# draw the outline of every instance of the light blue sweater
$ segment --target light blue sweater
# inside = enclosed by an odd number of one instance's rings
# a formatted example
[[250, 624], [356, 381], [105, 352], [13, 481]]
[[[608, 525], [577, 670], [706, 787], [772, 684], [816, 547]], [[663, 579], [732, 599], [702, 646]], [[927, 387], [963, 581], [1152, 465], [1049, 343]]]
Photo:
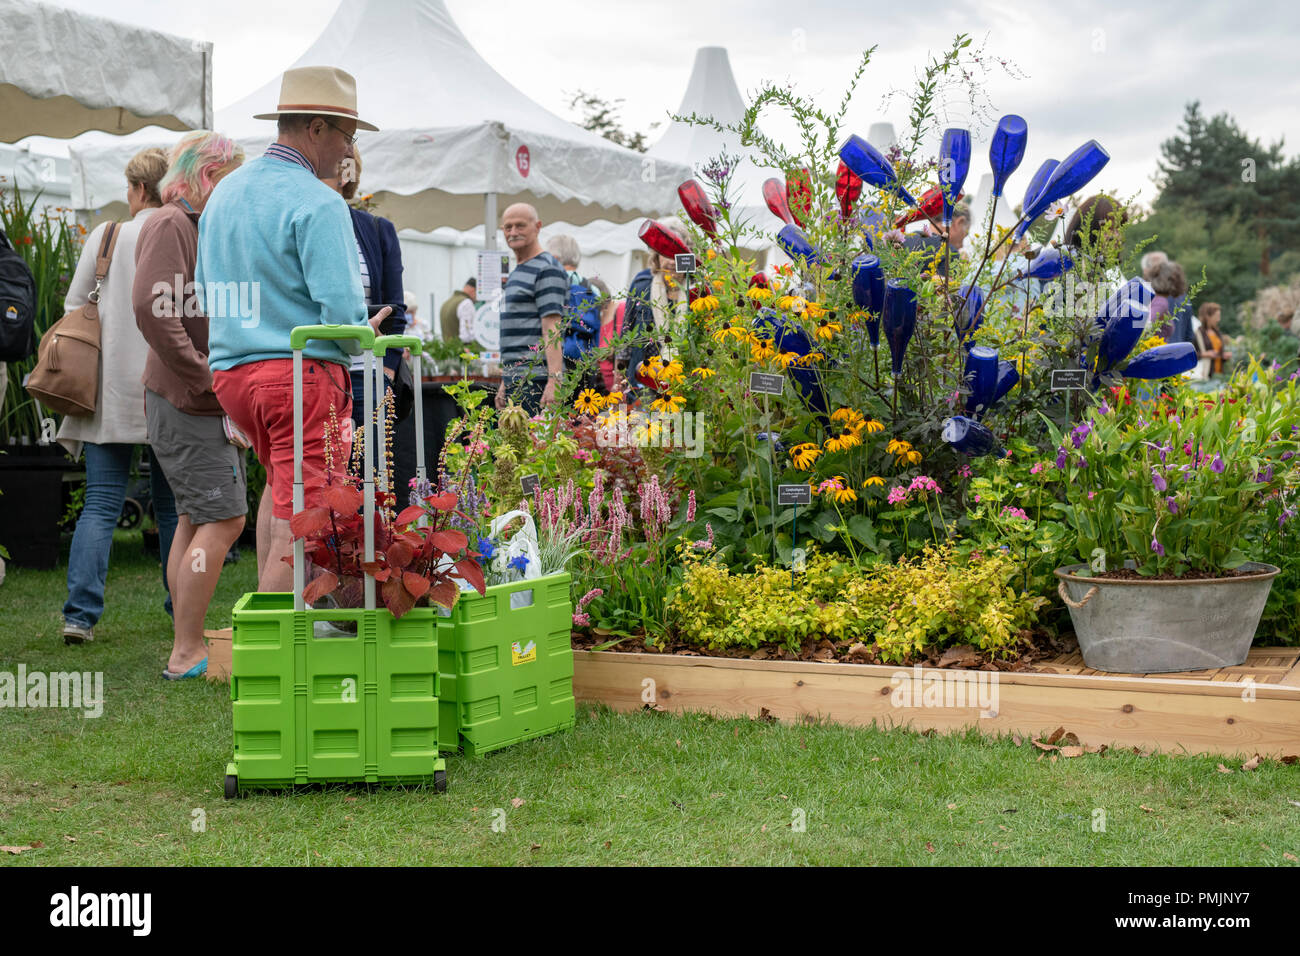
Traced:
[[[213, 191], [200, 218], [196, 281], [206, 292], [209, 327], [209, 367], [215, 372], [251, 362], [291, 357], [289, 335], [294, 326], [320, 324], [365, 324], [367, 317], [352, 220], [346, 202], [305, 167], [265, 155], [246, 164], [225, 177]], [[304, 355], [349, 366], [350, 358], [334, 341], [310, 341]]]

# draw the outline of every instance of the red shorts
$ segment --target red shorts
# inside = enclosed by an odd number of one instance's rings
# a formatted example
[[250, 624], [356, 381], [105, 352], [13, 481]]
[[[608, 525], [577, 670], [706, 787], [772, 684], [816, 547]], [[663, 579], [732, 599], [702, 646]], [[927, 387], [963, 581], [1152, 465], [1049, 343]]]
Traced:
[[[213, 389], [226, 413], [251, 441], [254, 452], [267, 473], [267, 484], [271, 489], [274, 517], [287, 520], [293, 516], [292, 497], [294, 450], [292, 359], [272, 359], [245, 364], [213, 373]], [[325, 468], [324, 427], [332, 404], [340, 428], [339, 445], [334, 451], [334, 467], [339, 472], [346, 470], [351, 451], [351, 391], [348, 370], [339, 364], [303, 358], [303, 470], [305, 483], [322, 480]]]

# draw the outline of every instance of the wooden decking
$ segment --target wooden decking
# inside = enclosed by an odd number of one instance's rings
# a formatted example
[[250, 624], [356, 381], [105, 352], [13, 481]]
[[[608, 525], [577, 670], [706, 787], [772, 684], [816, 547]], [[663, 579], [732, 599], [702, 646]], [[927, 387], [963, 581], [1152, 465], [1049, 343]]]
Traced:
[[[639, 710], [649, 703], [670, 711], [704, 711], [726, 716], [760, 716], [765, 712], [781, 720], [823, 720], [850, 725], [904, 726], [950, 732], [972, 727], [986, 733], [1050, 734], [1057, 726], [1075, 734], [1083, 745], [1135, 747], [1148, 751], [1279, 757], [1300, 754], [1300, 648], [1258, 648], [1238, 667], [1182, 674], [1136, 675], [1101, 674], [1086, 668], [1077, 654], [1046, 662], [1029, 672], [984, 672], [813, 662], [760, 661], [634, 653], [575, 651], [574, 694], [581, 700], [601, 701], [618, 710]], [[982, 681], [981, 693], [994, 695], [988, 708], [957, 694], [944, 699], [943, 687], [961, 681]], [[940, 688], [937, 706], [921, 692], [933, 684]], [[916, 690], [914, 699], [903, 700], [900, 689]]]

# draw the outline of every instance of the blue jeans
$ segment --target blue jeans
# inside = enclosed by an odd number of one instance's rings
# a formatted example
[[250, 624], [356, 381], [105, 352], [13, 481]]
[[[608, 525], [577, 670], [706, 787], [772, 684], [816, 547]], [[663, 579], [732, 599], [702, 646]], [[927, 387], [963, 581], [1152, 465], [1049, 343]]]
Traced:
[[[66, 623], [91, 628], [98, 622], [104, 610], [104, 591], [114, 530], [122, 510], [136, 446], [128, 444], [98, 444], [86, 442], [84, 446], [86, 473], [85, 503], [73, 536], [67, 574], [68, 596], [62, 612]], [[149, 448], [153, 507], [159, 531], [164, 590], [167, 590], [166, 567], [177, 521], [173, 495], [160, 466]], [[171, 613], [169, 592], [163, 605]]]

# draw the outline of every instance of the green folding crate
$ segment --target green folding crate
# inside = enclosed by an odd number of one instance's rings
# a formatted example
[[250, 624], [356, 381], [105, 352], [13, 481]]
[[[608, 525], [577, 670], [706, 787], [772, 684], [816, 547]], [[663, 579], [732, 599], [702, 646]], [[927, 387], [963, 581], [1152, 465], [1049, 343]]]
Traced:
[[[439, 629], [436, 608], [417, 608], [397, 620], [386, 609], [294, 611], [291, 593], [245, 593], [233, 610], [231, 694], [234, 732], [234, 758], [227, 768], [226, 795], [245, 789], [325, 782], [430, 783], [438, 790], [446, 789], [445, 763], [438, 751], [439, 681], [437, 670]], [[315, 636], [317, 621], [355, 622], [357, 636]]]
[[[301, 540], [294, 542], [294, 592], [244, 594], [233, 610], [231, 694], [235, 753], [226, 770], [225, 795], [231, 799], [244, 789], [327, 782], [430, 783], [440, 792], [446, 789], [445, 761], [439, 756], [439, 709], [438, 638], [446, 632], [438, 608], [415, 608], [397, 620], [386, 608], [376, 606], [374, 578], [365, 575], [365, 609], [308, 610], [303, 599], [306, 567]], [[292, 330], [294, 421], [294, 511], [304, 508], [302, 376], [302, 349], [310, 339], [340, 340], [365, 350], [364, 420], [371, 421], [374, 404], [373, 362], [389, 348], [410, 348], [415, 382], [420, 382], [420, 340], [407, 336], [375, 336], [368, 326], [303, 326]], [[368, 528], [374, 519], [375, 457], [368, 441], [362, 499]], [[355, 634], [327, 627], [318, 635], [317, 622], [352, 623]], [[417, 438], [417, 476], [423, 477], [423, 442]], [[416, 433], [422, 437], [420, 401], [416, 396]]]
[[571, 637], [572, 607], [568, 572], [487, 588], [485, 596], [464, 592], [439, 633], [439, 669], [441, 676], [439, 739], [443, 752], [462, 750], [469, 756], [480, 756], [518, 742], [574, 727], [575, 718]]

